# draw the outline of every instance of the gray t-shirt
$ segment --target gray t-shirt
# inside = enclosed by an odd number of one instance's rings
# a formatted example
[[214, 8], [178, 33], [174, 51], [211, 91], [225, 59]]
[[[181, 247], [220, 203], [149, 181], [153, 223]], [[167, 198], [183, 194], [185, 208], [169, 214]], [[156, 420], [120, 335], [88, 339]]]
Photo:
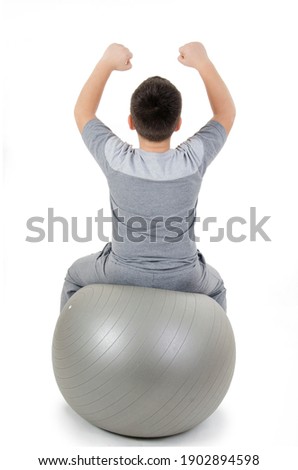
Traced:
[[199, 132], [176, 148], [163, 153], [147, 152], [125, 143], [98, 119], [94, 118], [85, 125], [82, 134], [84, 142], [106, 176], [109, 186], [113, 225], [112, 252], [117, 261], [124, 264], [147, 269], [162, 270], [174, 269], [194, 263], [197, 257], [197, 248], [194, 239], [194, 226], [198, 196], [203, 176], [208, 166], [224, 145], [227, 136], [223, 126], [215, 120], [209, 121]]

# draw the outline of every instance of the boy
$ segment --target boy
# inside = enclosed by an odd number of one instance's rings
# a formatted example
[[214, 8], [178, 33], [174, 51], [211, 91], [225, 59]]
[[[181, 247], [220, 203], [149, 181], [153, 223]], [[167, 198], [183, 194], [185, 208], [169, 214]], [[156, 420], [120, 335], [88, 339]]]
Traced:
[[122, 45], [113, 44], [108, 47], [81, 91], [75, 107], [75, 118], [83, 139], [107, 178], [109, 186], [113, 225], [112, 243], [108, 243], [101, 252], [77, 260], [69, 269], [66, 276], [61, 299], [61, 309], [73, 293], [83, 286], [94, 283], [107, 283], [137, 285], [182, 291], [203, 293], [212, 297], [226, 310], [226, 292], [222, 279], [215, 269], [207, 265], [201, 253], [197, 250], [193, 232], [197, 200], [203, 176], [207, 167], [223, 146], [235, 118], [235, 106], [228, 90], [209, 58], [203, 45], [197, 41], [181, 47], [178, 59], [183, 65], [195, 68], [204, 82], [213, 113], [212, 119], [196, 134], [175, 149], [170, 148], [171, 133], [179, 130], [181, 123], [181, 94], [168, 80], [158, 77], [152, 77], [142, 83], [133, 93], [131, 101], [131, 113], [128, 119], [129, 127], [137, 130], [140, 148], [135, 149], [123, 142], [95, 116], [104, 88], [113, 70], [125, 71], [131, 68], [132, 53]]

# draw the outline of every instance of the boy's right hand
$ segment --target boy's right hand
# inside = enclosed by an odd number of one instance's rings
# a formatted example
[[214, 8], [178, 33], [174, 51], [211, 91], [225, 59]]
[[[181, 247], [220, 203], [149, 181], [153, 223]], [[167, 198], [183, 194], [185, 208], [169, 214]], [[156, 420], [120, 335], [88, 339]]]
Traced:
[[202, 43], [198, 42], [191, 42], [179, 48], [180, 54], [178, 58], [179, 62], [186, 66], [192, 67], [198, 70], [207, 63], [210, 62], [205, 48]]
[[101, 58], [101, 62], [106, 63], [112, 72], [112, 70], [125, 71], [131, 69], [132, 65], [130, 61], [134, 55], [129, 51], [129, 49], [124, 46], [120, 44], [112, 43], [106, 50]]

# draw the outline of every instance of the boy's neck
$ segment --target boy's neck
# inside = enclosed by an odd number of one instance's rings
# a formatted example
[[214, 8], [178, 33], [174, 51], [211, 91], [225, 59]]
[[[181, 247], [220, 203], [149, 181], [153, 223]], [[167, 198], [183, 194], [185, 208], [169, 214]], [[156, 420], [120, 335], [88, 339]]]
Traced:
[[141, 149], [147, 152], [158, 153], [162, 153], [166, 152], [171, 149], [170, 148], [170, 140], [172, 139], [169, 139], [159, 142], [150, 141], [140, 136], [138, 136], [139, 140], [139, 144]]

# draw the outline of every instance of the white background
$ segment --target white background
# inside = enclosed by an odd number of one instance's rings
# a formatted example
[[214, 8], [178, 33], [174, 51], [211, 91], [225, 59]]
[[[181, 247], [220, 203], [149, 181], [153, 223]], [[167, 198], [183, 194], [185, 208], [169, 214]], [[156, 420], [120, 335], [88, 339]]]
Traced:
[[[73, 456], [79, 451], [86, 455], [132, 453], [140, 450], [167, 455], [196, 452], [261, 453], [263, 469], [296, 468], [289, 460], [298, 444], [297, 369], [298, 350], [297, 251], [297, 44], [296, 1], [178, 0], [38, 0], [6, 0], [4, 7], [4, 143], [3, 162], [6, 205], [2, 219], [5, 231], [4, 260], [4, 279], [5, 305], [2, 311], [2, 424], [7, 437], [5, 468], [38, 468], [37, 456]], [[272, 219], [263, 227], [273, 241], [265, 242], [259, 235], [255, 241], [211, 243], [205, 233], [200, 248], [209, 262], [221, 272], [228, 289], [228, 314], [234, 329], [237, 345], [237, 365], [231, 388], [219, 409], [204, 424], [183, 435], [151, 441], [131, 439], [107, 433], [86, 423], [65, 404], [54, 380], [51, 363], [51, 341], [59, 309], [59, 298], [64, 276], [69, 265], [79, 257], [101, 249], [105, 245], [94, 236], [92, 243], [62, 242], [61, 228], [57, 225], [54, 242], [27, 243], [26, 221], [33, 216], [45, 217], [45, 231], [48, 207], [54, 208], [55, 215], [79, 218], [83, 236], [85, 216], [95, 217], [100, 208], [109, 216], [108, 187], [100, 171], [84, 146], [73, 119], [73, 107], [81, 87], [106, 47], [112, 42], [124, 43], [134, 53], [133, 70], [124, 73], [114, 72], [107, 86], [98, 115], [124, 139], [136, 145], [137, 140], [126, 124], [131, 93], [141, 81], [152, 74], [168, 77], [181, 90], [184, 100], [182, 130], [173, 137], [173, 147], [200, 128], [211, 116], [203, 86], [196, 72], [177, 63], [178, 47], [192, 40], [201, 40], [231, 90], [237, 109], [237, 120], [226, 145], [206, 174], [199, 201], [199, 216], [218, 216], [219, 226], [224, 226], [229, 217], [240, 216], [249, 220], [249, 207], [257, 207], [257, 219], [269, 214]], [[247, 227], [238, 227], [234, 235], [249, 234]]]

